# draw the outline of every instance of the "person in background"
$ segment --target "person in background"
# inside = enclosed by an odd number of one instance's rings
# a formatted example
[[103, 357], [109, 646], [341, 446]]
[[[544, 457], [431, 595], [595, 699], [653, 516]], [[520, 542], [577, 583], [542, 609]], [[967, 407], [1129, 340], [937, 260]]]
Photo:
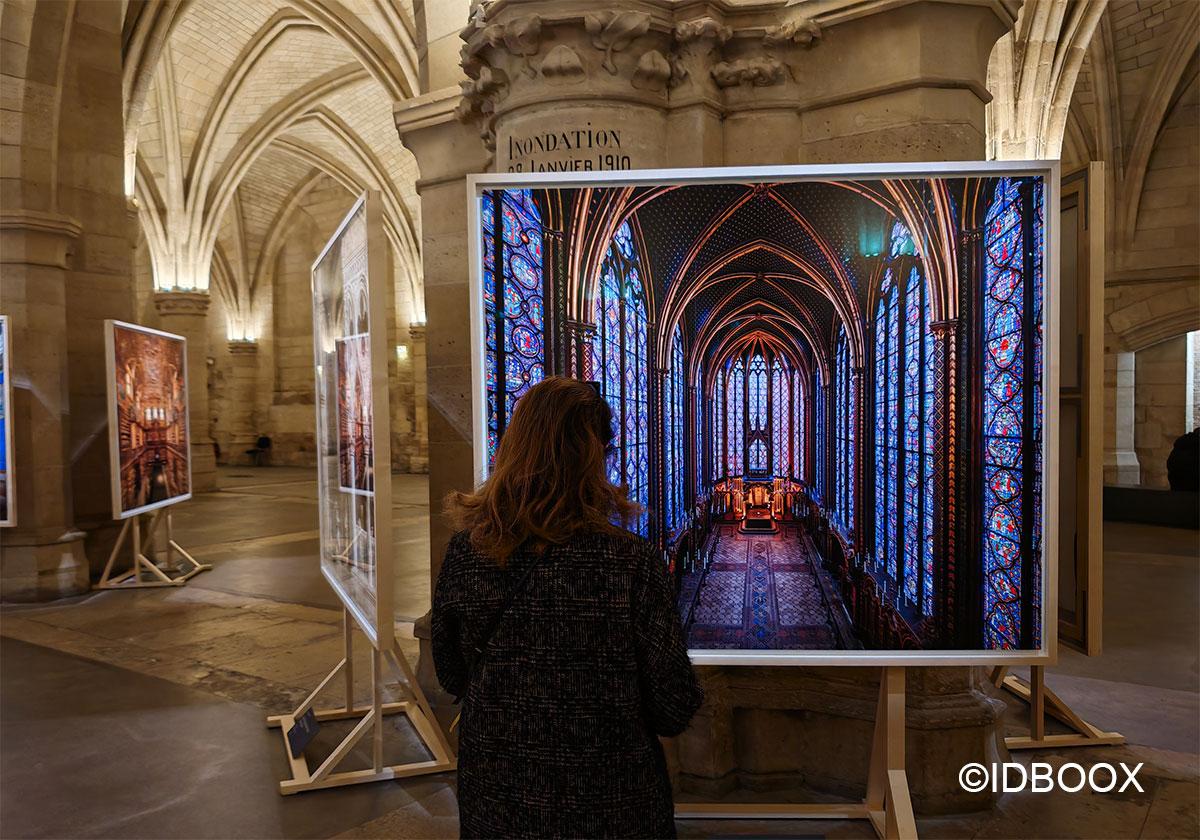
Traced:
[[552, 376], [521, 396], [498, 448], [490, 478], [474, 492], [449, 494], [446, 511], [459, 530], [449, 543], [436, 585], [432, 610], [432, 647], [437, 676], [444, 689], [462, 700], [458, 766], [458, 798], [462, 837], [674, 837], [673, 798], [660, 737], [681, 734], [702, 702], [702, 691], [688, 656], [665, 568], [647, 541], [611, 523], [633, 521], [640, 509], [606, 478], [606, 456], [613, 437], [610, 408], [589, 383]]

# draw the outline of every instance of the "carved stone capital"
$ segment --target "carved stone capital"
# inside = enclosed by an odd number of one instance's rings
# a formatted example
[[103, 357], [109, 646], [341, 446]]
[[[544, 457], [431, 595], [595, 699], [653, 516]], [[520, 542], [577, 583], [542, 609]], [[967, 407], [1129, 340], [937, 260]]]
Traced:
[[211, 300], [210, 296], [207, 292], [189, 291], [157, 291], [154, 296], [155, 307], [160, 316], [206, 316]]
[[776, 26], [770, 27], [764, 32], [763, 39], [764, 46], [771, 47], [794, 45], [805, 47], [811, 47], [816, 40], [820, 38], [822, 34], [820, 26], [814, 21], [808, 18], [798, 18]]
[[252, 357], [256, 355], [259, 348], [259, 344], [256, 340], [242, 339], [230, 339], [227, 344], [230, 354], [236, 357]]
[[414, 323], [409, 325], [409, 337], [414, 342], [424, 342], [426, 338], [426, 330], [427, 328], [425, 324], [418, 324]]
[[61, 214], [30, 210], [15, 210], [0, 214], [0, 263], [19, 263], [67, 269], [73, 252], [74, 243], [81, 233], [81, 226], [75, 219]]
[[743, 58], [728, 62], [719, 62], [712, 67], [711, 74], [717, 85], [722, 88], [729, 88], [741, 85], [764, 87], [783, 83], [788, 77], [787, 69], [781, 61], [775, 58], [763, 56], [764, 57]]

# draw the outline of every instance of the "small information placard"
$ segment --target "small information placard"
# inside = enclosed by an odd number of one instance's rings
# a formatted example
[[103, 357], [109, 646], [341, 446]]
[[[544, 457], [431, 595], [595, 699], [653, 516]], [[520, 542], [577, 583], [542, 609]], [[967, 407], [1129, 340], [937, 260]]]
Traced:
[[292, 758], [299, 758], [319, 730], [319, 724], [316, 718], [314, 710], [310, 708], [302, 717], [298, 718], [288, 732], [287, 738]]

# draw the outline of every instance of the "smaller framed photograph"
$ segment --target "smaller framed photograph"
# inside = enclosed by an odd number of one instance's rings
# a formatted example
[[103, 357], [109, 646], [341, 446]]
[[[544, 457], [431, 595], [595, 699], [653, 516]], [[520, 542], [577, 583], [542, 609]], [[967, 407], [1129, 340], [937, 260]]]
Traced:
[[186, 360], [186, 340], [181, 336], [125, 322], [111, 320], [105, 321], [112, 499], [114, 519], [123, 519], [186, 500], [192, 496]]
[[14, 451], [11, 416], [11, 376], [9, 363], [11, 356], [11, 331], [10, 322], [7, 316], [0, 315], [0, 527], [16, 526], [16, 505], [13, 458]]

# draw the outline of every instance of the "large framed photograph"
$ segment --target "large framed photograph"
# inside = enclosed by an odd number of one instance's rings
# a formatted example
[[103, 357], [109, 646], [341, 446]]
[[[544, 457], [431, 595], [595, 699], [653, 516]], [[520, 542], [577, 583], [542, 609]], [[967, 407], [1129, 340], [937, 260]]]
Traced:
[[0, 527], [10, 527], [16, 525], [16, 499], [14, 478], [12, 429], [11, 418], [11, 375], [9, 366], [11, 355], [11, 331], [10, 322], [7, 316], [0, 315]]
[[563, 375], [595, 382], [613, 410], [615, 438], [607, 472], [644, 510], [631, 527], [657, 547], [672, 578], [692, 658], [699, 664], [1049, 664], [1055, 655], [1056, 552], [1057, 429], [1058, 338], [1056, 334], [1057, 238], [1058, 168], [1049, 162], [979, 162], [475, 176], [468, 187], [472, 237], [473, 425], [477, 478], [484, 479], [517, 400], [543, 376]]
[[[318, 473], [322, 572], [362, 630], [381, 651], [390, 647], [394, 641], [390, 511], [391, 501], [387, 362], [388, 358], [386, 309], [387, 291], [386, 242], [378, 196], [369, 192], [356, 202], [312, 267], [314, 350], [315, 354]], [[384, 470], [376, 482], [377, 465]]]
[[105, 321], [111, 482], [114, 518], [123, 519], [190, 499], [192, 494], [185, 338], [181, 336], [121, 321]]

